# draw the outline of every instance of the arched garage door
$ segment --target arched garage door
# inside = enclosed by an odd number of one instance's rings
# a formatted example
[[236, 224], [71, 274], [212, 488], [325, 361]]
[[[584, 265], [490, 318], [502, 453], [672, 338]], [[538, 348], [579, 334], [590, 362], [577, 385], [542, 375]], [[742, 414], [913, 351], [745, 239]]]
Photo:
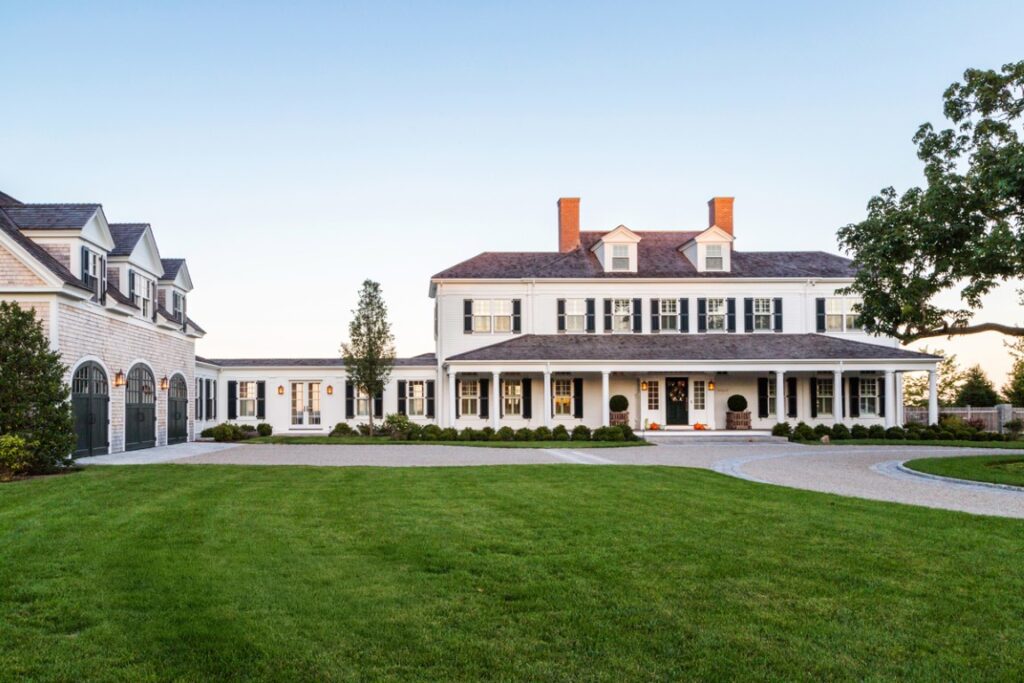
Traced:
[[153, 447], [155, 443], [155, 407], [156, 395], [154, 378], [148, 368], [142, 365], [136, 365], [130, 371], [127, 378], [126, 395], [125, 450], [135, 450]]
[[180, 375], [174, 375], [170, 381], [168, 392], [168, 444], [187, 442], [187, 420], [188, 398], [187, 385], [185, 379]]
[[72, 404], [77, 442], [74, 457], [83, 457], [108, 453], [109, 395], [107, 377], [102, 368], [94, 362], [86, 362], [75, 371], [72, 382]]

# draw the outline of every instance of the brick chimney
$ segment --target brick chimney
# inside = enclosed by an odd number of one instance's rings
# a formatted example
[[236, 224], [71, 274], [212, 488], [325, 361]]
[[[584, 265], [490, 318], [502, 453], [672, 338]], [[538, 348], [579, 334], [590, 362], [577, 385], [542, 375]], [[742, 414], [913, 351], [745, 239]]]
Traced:
[[709, 227], [716, 226], [732, 235], [733, 233], [733, 197], [714, 197], [708, 202], [709, 210]]
[[563, 197], [558, 200], [559, 230], [559, 251], [564, 253], [574, 251], [580, 244], [580, 221], [579, 214], [580, 198], [571, 198]]

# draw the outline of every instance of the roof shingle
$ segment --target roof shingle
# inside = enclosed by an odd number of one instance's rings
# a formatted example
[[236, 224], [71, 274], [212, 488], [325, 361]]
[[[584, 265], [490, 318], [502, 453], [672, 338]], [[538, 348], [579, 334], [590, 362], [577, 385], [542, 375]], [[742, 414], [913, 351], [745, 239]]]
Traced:
[[10, 219], [20, 228], [24, 230], [33, 229], [81, 229], [102, 206], [98, 204], [17, 204], [19, 205], [3, 207]]
[[[320, 367], [343, 368], [345, 363], [340, 357], [330, 358], [243, 358], [209, 359], [196, 356], [197, 361], [224, 367]], [[436, 367], [436, 356], [432, 353], [426, 353], [417, 356], [404, 358], [396, 358], [393, 364], [397, 367]]]
[[149, 226], [149, 224], [139, 223], [110, 223], [109, 227], [111, 235], [115, 243], [114, 249], [110, 251], [110, 256], [129, 256], [132, 252], [140, 239], [142, 235]]

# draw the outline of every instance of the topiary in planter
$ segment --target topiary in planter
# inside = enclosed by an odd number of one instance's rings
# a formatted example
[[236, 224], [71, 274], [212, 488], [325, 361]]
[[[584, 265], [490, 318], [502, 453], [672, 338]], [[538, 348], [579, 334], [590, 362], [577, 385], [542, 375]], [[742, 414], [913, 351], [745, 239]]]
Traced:
[[628, 410], [629, 403], [627, 398], [622, 395], [613, 395], [609, 401], [609, 409], [613, 412], [624, 412]]
[[727, 399], [727, 406], [730, 412], [742, 412], [747, 410], [748, 403], [745, 397], [738, 394], [734, 394]]

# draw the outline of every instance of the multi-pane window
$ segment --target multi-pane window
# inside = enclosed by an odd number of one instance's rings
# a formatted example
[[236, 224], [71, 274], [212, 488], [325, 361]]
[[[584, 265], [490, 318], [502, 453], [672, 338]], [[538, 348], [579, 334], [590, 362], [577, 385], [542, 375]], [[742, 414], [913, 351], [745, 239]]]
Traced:
[[816, 411], [818, 416], [829, 416], [833, 415], [834, 407], [834, 383], [833, 379], [817, 379], [816, 402]]
[[132, 294], [132, 303], [139, 308], [143, 316], [148, 318], [151, 317], [154, 311], [155, 286], [152, 281], [139, 275], [138, 273], [131, 272], [129, 276], [130, 280], [130, 287]]
[[777, 414], [777, 401], [776, 384], [773, 377], [769, 377], [767, 386], [768, 408], [768, 413], [771, 417]]
[[871, 378], [860, 379], [859, 411], [861, 416], [874, 416], [878, 414], [878, 383], [877, 379]]
[[860, 329], [859, 317], [854, 309], [860, 303], [855, 299], [834, 297], [825, 299], [825, 321], [826, 331], [833, 332], [853, 331]]
[[307, 385], [307, 399], [308, 419], [309, 425], [319, 425], [321, 422], [320, 399], [320, 382], [309, 382]]
[[321, 424], [320, 403], [320, 382], [292, 382], [291, 388], [292, 425], [317, 425]]
[[517, 416], [522, 414], [523, 387], [521, 380], [507, 380], [503, 382], [502, 390], [503, 414], [507, 416]]
[[676, 330], [678, 326], [678, 300], [674, 299], [661, 299], [659, 303], [659, 326], [661, 330]]
[[472, 328], [474, 332], [512, 332], [513, 305], [511, 300], [472, 300]]
[[723, 298], [710, 298], [706, 300], [707, 312], [706, 316], [707, 324], [707, 330], [712, 331], [724, 331], [726, 328], [726, 300]]
[[237, 412], [239, 417], [256, 417], [257, 390], [256, 381], [240, 381], [238, 384], [238, 408]]
[[753, 301], [753, 326], [754, 330], [770, 330], [773, 328], [772, 321], [772, 299], [768, 298], [755, 298]]
[[496, 332], [511, 332], [512, 328], [512, 304], [511, 300], [492, 300], [493, 330]]
[[693, 393], [693, 406], [694, 410], [704, 410], [706, 407], [706, 384], [704, 380], [695, 380], [692, 385]]
[[82, 267], [83, 281], [95, 294], [98, 300], [103, 297], [103, 291], [102, 293], [104, 279], [102, 271], [105, 266], [105, 259], [97, 253], [83, 248], [83, 262]]
[[565, 330], [568, 332], [584, 332], [586, 328], [586, 299], [566, 299], [564, 303], [565, 307]]
[[479, 384], [478, 380], [463, 380], [460, 384], [460, 413], [463, 415], [477, 415], [479, 412]]
[[632, 330], [632, 324], [631, 320], [632, 312], [632, 301], [629, 299], [614, 299], [612, 303], [612, 315], [613, 331], [620, 332], [628, 332]]
[[553, 385], [554, 414], [557, 416], [571, 416], [573, 413], [573, 406], [572, 383], [571, 379], [554, 379]]
[[185, 310], [185, 296], [177, 292], [172, 292], [172, 314], [178, 321], [183, 321], [183, 318]]
[[472, 304], [473, 324], [473, 332], [491, 332], [491, 302], [488, 300], [473, 300]]
[[660, 410], [660, 383], [657, 381], [650, 381], [648, 384], [647, 403], [648, 410], [655, 411]]
[[357, 417], [368, 417], [370, 414], [370, 398], [368, 392], [362, 387], [357, 387], [355, 394], [355, 412]]
[[705, 269], [709, 271], [722, 271], [724, 267], [723, 246], [719, 244], [706, 245], [705, 260]]
[[407, 414], [411, 416], [421, 416], [425, 415], [425, 406], [426, 400], [425, 381], [409, 381], [407, 385]]
[[626, 271], [630, 270], [629, 245], [612, 245], [612, 270], [617, 271]]

